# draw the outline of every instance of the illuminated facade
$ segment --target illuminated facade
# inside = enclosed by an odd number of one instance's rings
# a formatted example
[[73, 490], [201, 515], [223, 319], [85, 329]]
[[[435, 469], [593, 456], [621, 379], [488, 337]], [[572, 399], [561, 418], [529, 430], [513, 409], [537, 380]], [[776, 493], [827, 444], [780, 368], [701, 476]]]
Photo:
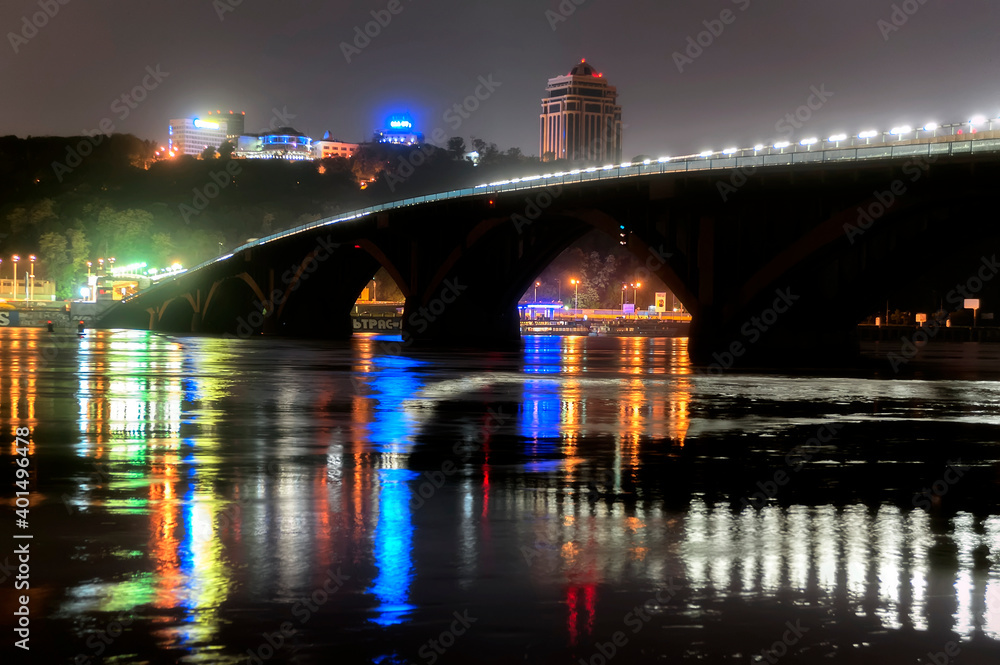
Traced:
[[245, 133], [245, 112], [228, 112], [216, 111], [214, 115], [209, 110], [206, 120], [217, 122], [225, 122], [227, 125], [226, 138], [235, 145], [238, 138]]
[[349, 143], [333, 139], [331, 134], [328, 130], [321, 139], [313, 142], [313, 151], [315, 159], [322, 159], [336, 157], [351, 158], [358, 148], [360, 144]]
[[411, 118], [405, 115], [394, 115], [389, 118], [386, 128], [376, 131], [375, 136], [375, 141], [379, 143], [388, 143], [400, 145], [412, 145], [419, 144], [424, 142], [424, 137], [422, 133], [415, 131], [414, 124]]
[[168, 150], [176, 155], [188, 155], [199, 156], [208, 146], [217, 149], [227, 140], [228, 130], [228, 122], [220, 118], [185, 118], [170, 120], [168, 128]]
[[289, 127], [283, 127], [275, 131], [257, 135], [243, 135], [238, 138], [235, 156], [240, 158], [253, 159], [282, 159], [296, 161], [314, 159], [312, 138]]
[[621, 163], [622, 147], [622, 127], [621, 108], [617, 103], [617, 90], [584, 59], [566, 75], [553, 78], [548, 81], [547, 94], [542, 101], [542, 112], [540, 118], [540, 154], [543, 161], [562, 159], [573, 161], [586, 161], [598, 163]]

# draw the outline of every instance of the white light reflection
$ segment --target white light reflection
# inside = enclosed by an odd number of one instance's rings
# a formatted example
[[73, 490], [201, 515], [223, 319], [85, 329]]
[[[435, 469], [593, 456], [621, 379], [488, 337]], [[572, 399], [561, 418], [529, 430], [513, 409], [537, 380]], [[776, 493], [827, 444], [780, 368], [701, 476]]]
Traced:
[[954, 616], [954, 631], [965, 640], [971, 639], [974, 628], [974, 615], [972, 606], [974, 594], [973, 570], [974, 566], [973, 552], [979, 541], [979, 537], [975, 532], [974, 519], [972, 515], [961, 511], [952, 519], [953, 529], [953, 537], [958, 550], [957, 554], [959, 567], [956, 577], [955, 586], [957, 608]]
[[910, 620], [915, 630], [924, 631], [928, 630], [928, 623], [926, 618], [929, 565], [929, 551], [934, 542], [930, 534], [930, 517], [924, 510], [913, 510], [907, 517], [907, 540], [910, 550], [910, 580], [911, 592]]
[[858, 616], [865, 616], [864, 605], [868, 567], [870, 559], [870, 553], [868, 544], [870, 524], [868, 512], [865, 506], [856, 505], [845, 507], [843, 514], [845, 549], [845, 562], [847, 577], [847, 589], [850, 602]]
[[828, 595], [835, 595], [837, 586], [837, 567], [840, 556], [840, 543], [838, 538], [836, 525], [837, 519], [836, 509], [831, 505], [816, 507], [815, 514], [814, 551], [816, 555], [816, 569], [817, 584], [820, 590]]
[[1000, 639], [1000, 517], [993, 516], [985, 520], [983, 527], [985, 532], [984, 539], [989, 548], [989, 556], [991, 564], [985, 594], [985, 607], [983, 617], [983, 631], [986, 636], [996, 640]]
[[788, 509], [787, 525], [789, 546], [789, 559], [788, 564], [790, 586], [794, 589], [804, 592], [808, 590], [810, 568], [809, 545], [809, 527], [810, 519], [809, 508], [802, 506], [793, 506]]
[[878, 565], [879, 590], [878, 595], [880, 601], [876, 613], [885, 628], [896, 630], [902, 627], [899, 615], [899, 608], [902, 536], [901, 514], [898, 508], [894, 506], [884, 505], [879, 508], [875, 522], [875, 533], [876, 537], [875, 554]]

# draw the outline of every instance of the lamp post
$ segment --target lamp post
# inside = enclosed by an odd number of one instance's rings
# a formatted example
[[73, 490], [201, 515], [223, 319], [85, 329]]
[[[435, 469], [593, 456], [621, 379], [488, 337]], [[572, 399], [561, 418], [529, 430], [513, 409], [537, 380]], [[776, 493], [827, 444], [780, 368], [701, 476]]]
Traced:
[[34, 265], [37, 258], [34, 254], [29, 256], [30, 264], [30, 281], [29, 300], [34, 300]]
[[20, 259], [19, 255], [13, 255], [12, 259], [14, 264], [14, 275], [13, 298], [16, 302], [17, 298], [17, 264]]
[[377, 302], [377, 282], [373, 278], [372, 283], [373, 286], [372, 291], [372, 300], [373, 302]]
[[626, 292], [626, 284], [622, 282], [622, 287], [621, 308], [624, 313], [625, 296]]
[[[637, 283], [633, 284], [634, 292], [633, 304], [637, 307], [638, 302], [637, 299], [637, 294], [638, 288], [642, 287], [641, 286], [641, 282], [635, 282]], [[638, 317], [638, 313], [636, 312], [636, 313]]]
[[576, 279], [571, 279], [570, 281], [575, 287], [574, 310], [579, 310], [578, 303], [578, 289], [580, 281]]
[[540, 285], [540, 281], [536, 281], [534, 285], [534, 302], [537, 303], [537, 290]]

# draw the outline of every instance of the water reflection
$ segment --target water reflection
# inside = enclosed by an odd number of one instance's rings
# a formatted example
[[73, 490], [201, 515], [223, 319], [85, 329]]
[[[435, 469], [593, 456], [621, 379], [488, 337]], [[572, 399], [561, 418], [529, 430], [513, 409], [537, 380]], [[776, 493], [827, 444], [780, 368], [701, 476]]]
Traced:
[[[164, 337], [145, 333], [95, 333], [71, 340], [52, 362], [40, 362], [45, 344], [34, 331], [0, 331], [2, 414], [7, 423], [48, 423], [67, 436], [35, 439], [38, 455], [72, 454], [73, 462], [58, 495], [93, 528], [78, 539], [55, 617], [96, 617], [109, 612], [132, 612], [156, 649], [169, 649], [195, 660], [244, 654], [243, 643], [275, 628], [339, 566], [352, 576], [346, 590], [330, 596], [306, 630], [305, 645], [332, 631], [379, 646], [414, 630], [418, 646], [436, 629], [440, 608], [491, 598], [542, 599], [521, 607], [518, 629], [555, 635], [569, 648], [588, 648], [620, 624], [622, 597], [683, 581], [685, 597], [672, 614], [698, 626], [725, 614], [722, 603], [767, 604], [785, 600], [825, 610], [830, 622], [842, 621], [844, 609], [889, 632], [952, 630], [966, 641], [981, 635], [1000, 640], [1000, 519], [993, 506], [943, 517], [891, 501], [787, 502], [758, 510], [737, 508], [740, 497], [724, 479], [709, 479], [715, 490], [667, 497], [663, 488], [710, 467], [714, 432], [740, 431], [740, 445], [763, 457], [767, 436], [826, 418], [798, 414], [834, 402], [871, 405], [905, 418], [935, 418], [969, 396], [947, 384], [937, 408], [921, 386], [909, 393], [875, 383], [832, 381], [824, 391], [789, 377], [695, 377], [682, 340], [529, 337], [521, 354], [492, 357], [393, 356], [376, 338], [358, 338], [350, 348]], [[454, 466], [438, 485], [426, 480], [446, 462]], [[234, 621], [253, 621], [242, 637], [226, 632]], [[989, 421], [981, 396], [967, 408]], [[84, 643], [89, 630], [72, 625], [72, 636]], [[775, 406], [794, 404], [792, 418]], [[849, 418], [863, 422], [867, 405]], [[940, 547], [955, 558], [931, 556]], [[70, 524], [60, 516], [52, 529]]]

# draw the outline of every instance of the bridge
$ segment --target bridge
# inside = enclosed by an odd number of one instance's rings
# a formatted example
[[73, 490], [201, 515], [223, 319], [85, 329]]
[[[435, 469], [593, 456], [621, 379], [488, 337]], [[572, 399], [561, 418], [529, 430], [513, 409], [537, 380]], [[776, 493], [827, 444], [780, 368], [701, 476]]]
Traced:
[[594, 228], [621, 242], [676, 294], [693, 317], [690, 348], [696, 360], [722, 364], [740, 358], [831, 361], [853, 352], [857, 321], [885, 306], [886, 295], [901, 295], [957, 275], [974, 275], [998, 245], [994, 190], [1000, 179], [1000, 137], [993, 131], [964, 136], [957, 125], [903, 140], [901, 131], [876, 144], [840, 137], [721, 151], [524, 177], [379, 205], [283, 231], [247, 244], [130, 297], [105, 315], [98, 325], [163, 331], [347, 338], [352, 332], [350, 314], [358, 295], [380, 266], [388, 271], [404, 295], [403, 336], [405, 343], [497, 347], [519, 343], [518, 299], [561, 251]]

